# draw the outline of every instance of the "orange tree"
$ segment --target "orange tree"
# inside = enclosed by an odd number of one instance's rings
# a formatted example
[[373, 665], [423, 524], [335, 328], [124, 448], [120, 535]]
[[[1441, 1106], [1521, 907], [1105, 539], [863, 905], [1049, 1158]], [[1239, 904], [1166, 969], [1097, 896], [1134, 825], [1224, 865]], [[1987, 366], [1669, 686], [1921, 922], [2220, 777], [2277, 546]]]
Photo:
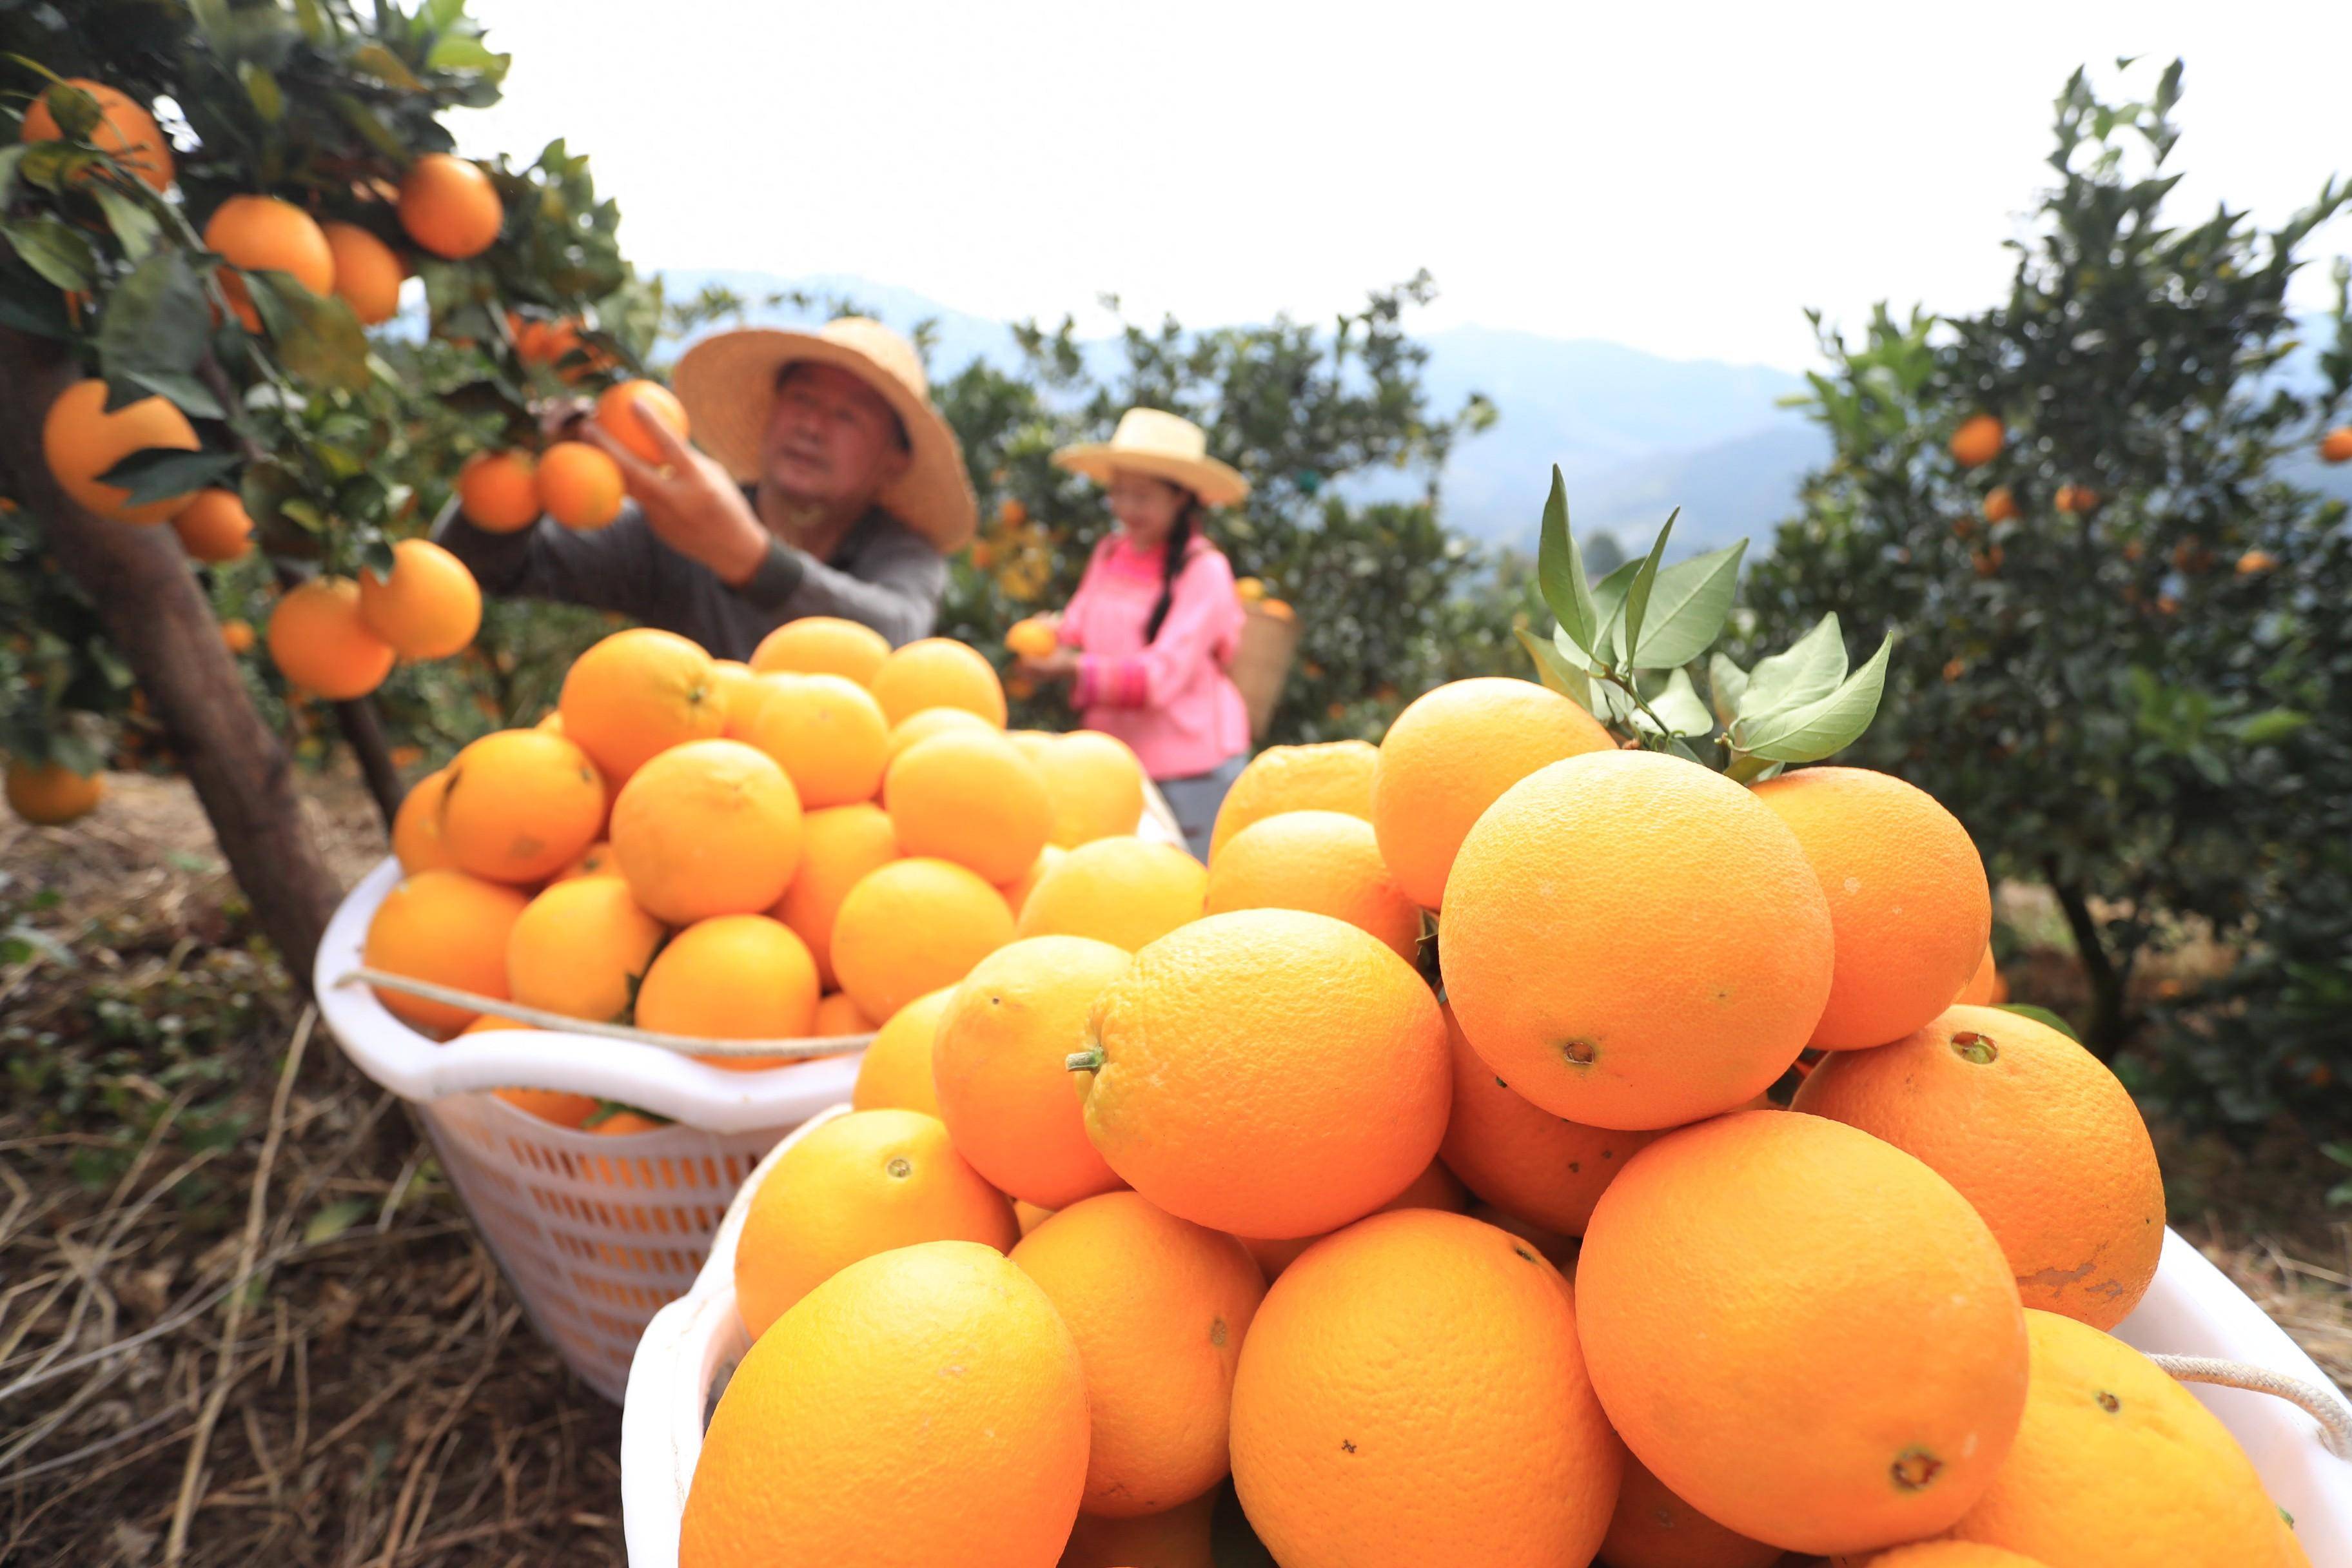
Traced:
[[[658, 295], [636, 284], [616, 245], [617, 214], [560, 142], [526, 168], [455, 159], [444, 113], [495, 101], [505, 68], [456, 0], [358, 6], [342, 0], [97, 4], [0, 8], [0, 100], [22, 122], [0, 155], [0, 491], [13, 503], [0, 528], [12, 635], [0, 641], [0, 737], [16, 767], [89, 768], [117, 727], [165, 743], [194, 785], [263, 929], [300, 975], [337, 894], [292, 797], [285, 749], [261, 710], [321, 708], [257, 662], [232, 621], [276, 616], [274, 599], [310, 582], [391, 570], [394, 542], [418, 531], [468, 453], [538, 440], [537, 407], [634, 363], [657, 326]], [[333, 708], [387, 807], [398, 794], [365, 692], [384, 672], [333, 670]], [[443, 667], [419, 665], [394, 676], [387, 700], [430, 711]], [[409, 272], [422, 277], [423, 309], [399, 313]]]
[[[2000, 876], [2046, 882], [2065, 917], [2093, 992], [2084, 1038], [2105, 1056], [2145, 1035], [2163, 1047], [2124, 1067], [2179, 1109], [2248, 1122], [2297, 1106], [2340, 1123], [2352, 1114], [2344, 1017], [2352, 998], [2352, 555], [2343, 509], [2284, 480], [2277, 461], [2316, 440], [2352, 384], [2352, 341], [2339, 304], [2315, 375], [2285, 363], [2303, 335], [2285, 301], [2305, 237], [2346, 204], [2347, 188], [2329, 181], [2313, 204], [2267, 233], [2228, 207], [2179, 223], [2168, 216], [2180, 68], [2173, 64], [2138, 103], [2105, 104], [2078, 71], [2057, 101], [2055, 172], [2004, 302], [1973, 317], [1876, 314], [1859, 343], [1826, 332], [1811, 402], [1836, 446], [1748, 585], [1759, 642], [1832, 609], [1850, 626], [1902, 623], [1884, 713], [1858, 753], [1927, 787], [1963, 817]], [[2199, 994], [2132, 983], [2137, 963], [2202, 923], [2238, 951], [2233, 972]]]
[[[1281, 316], [1264, 325], [1192, 331], [1167, 319], [1154, 328], [1123, 321], [1114, 345], [1088, 353], [1069, 322], [1016, 328], [1021, 363], [1011, 371], [979, 360], [939, 384], [940, 402], [961, 437], [985, 520], [981, 539], [954, 569], [940, 629], [997, 653], [1013, 621], [1066, 602], [1095, 542], [1111, 524], [1098, 489], [1050, 465], [1050, 453], [1064, 443], [1104, 437], [1125, 407], [1141, 404], [1179, 412], [1205, 426], [1213, 451], [1254, 480], [1249, 500], [1216, 518], [1213, 533], [1241, 577], [1256, 577], [1297, 610], [1301, 634], [1297, 660], [1267, 738], [1276, 743], [1379, 734], [1403, 702], [1442, 680], [1517, 663], [1511, 635], [1536, 604], [1523, 564], [1492, 561], [1442, 522], [1437, 478], [1453, 446], [1491, 422], [1492, 407], [1476, 396], [1454, 410], [1433, 409], [1422, 384], [1427, 351], [1405, 331], [1405, 311], [1434, 296], [1426, 274], [1370, 297], [1326, 330]], [[1067, 723], [1059, 691], [1027, 692], [1016, 675], [1011, 684], [1027, 722]]]

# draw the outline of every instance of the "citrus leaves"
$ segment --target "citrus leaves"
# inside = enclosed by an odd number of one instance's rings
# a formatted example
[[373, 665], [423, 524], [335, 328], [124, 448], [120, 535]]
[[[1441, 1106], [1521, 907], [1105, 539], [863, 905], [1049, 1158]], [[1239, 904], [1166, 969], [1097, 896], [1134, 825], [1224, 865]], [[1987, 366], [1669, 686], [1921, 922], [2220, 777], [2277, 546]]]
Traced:
[[[1743, 783], [1763, 776], [1788, 763], [1820, 761], [1850, 745], [1869, 726], [1883, 692], [1892, 632], [1861, 668], [1851, 671], [1836, 616], [1827, 616], [1796, 644], [1746, 672], [1723, 654], [1708, 652], [1729, 619], [1747, 541], [1668, 566], [1662, 563], [1679, 510], [1670, 516], [1646, 555], [1590, 584], [1570, 522], [1563, 475], [1556, 466], [1538, 535], [1538, 585], [1559, 624], [1549, 644], [1523, 630], [1517, 633], [1545, 685], [1580, 703], [1601, 721], [1651, 745], [1699, 760], [1688, 742], [1718, 737], [1727, 754], [1727, 772]], [[1706, 657], [1708, 696], [1703, 700], [1687, 667]]]

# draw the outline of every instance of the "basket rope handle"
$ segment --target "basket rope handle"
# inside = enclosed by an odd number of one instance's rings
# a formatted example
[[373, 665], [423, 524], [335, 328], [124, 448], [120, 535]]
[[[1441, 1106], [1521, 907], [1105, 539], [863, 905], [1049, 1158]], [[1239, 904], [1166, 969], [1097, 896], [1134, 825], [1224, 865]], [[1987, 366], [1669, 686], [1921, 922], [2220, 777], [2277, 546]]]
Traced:
[[2266, 1394], [2290, 1401], [2313, 1416], [2322, 1429], [2322, 1443], [2328, 1452], [2339, 1459], [2352, 1459], [2352, 1412], [2336, 1394], [2311, 1382], [2249, 1364], [2213, 1358], [2152, 1353], [2148, 1359], [2179, 1382], [2213, 1384]]
[[782, 1039], [720, 1039], [680, 1036], [603, 1022], [584, 1020], [362, 965], [346, 972], [332, 983], [337, 987], [362, 984], [530, 1024], [541, 1028], [644, 1045], [677, 1054], [699, 1057], [775, 1057], [802, 1059], [835, 1055], [863, 1048], [871, 1039], [870, 1034]]

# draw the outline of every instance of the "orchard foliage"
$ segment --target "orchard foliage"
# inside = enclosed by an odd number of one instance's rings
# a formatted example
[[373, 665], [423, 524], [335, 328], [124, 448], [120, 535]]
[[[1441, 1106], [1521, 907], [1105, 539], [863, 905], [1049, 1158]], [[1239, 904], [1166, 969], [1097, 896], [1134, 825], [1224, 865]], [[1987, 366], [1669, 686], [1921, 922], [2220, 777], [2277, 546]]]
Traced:
[[[1925, 786], [1963, 818], [1998, 876], [2047, 883], [2066, 916], [2095, 993], [2085, 1037], [2103, 1053], [2153, 1038], [2156, 1066], [2124, 1064], [2179, 1109], [2249, 1123], [2292, 1108], [2340, 1124], [2352, 1117], [2345, 1016], [2352, 994], [2352, 543], [2342, 507], [2288, 483], [2280, 459], [2312, 448], [2352, 387], [2352, 331], [2339, 301], [2333, 320], [2297, 325], [2286, 300], [2306, 239], [2352, 196], [2337, 181], [2273, 230], [2228, 207], [2186, 219], [2172, 212], [2181, 68], [2176, 62], [2137, 102], [2104, 103], [2078, 71], [2057, 101], [2053, 172], [2004, 302], [1974, 317], [1876, 312], [1858, 342], [1826, 330], [1810, 404], [1836, 446], [1747, 588], [1759, 644], [1833, 611], [1850, 629], [1899, 622], [1883, 717], [1855, 754]], [[2202, 926], [2239, 953], [2233, 972], [2201, 993], [2169, 999], [2134, 981], [2145, 960]], [[1989, 461], [1965, 439], [1947, 444], [1967, 421], [1988, 414], [2001, 425]], [[2307, 363], [2293, 357], [2315, 326], [2330, 338]]]

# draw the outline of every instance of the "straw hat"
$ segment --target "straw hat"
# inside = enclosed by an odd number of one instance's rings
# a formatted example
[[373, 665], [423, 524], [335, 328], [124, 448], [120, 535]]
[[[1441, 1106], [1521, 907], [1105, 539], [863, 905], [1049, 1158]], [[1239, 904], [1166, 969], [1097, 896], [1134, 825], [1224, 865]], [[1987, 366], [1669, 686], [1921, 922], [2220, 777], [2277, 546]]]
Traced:
[[878, 496], [882, 507], [947, 554], [964, 547], [976, 531], [978, 510], [956, 436], [929, 400], [927, 377], [912, 343], [877, 321], [845, 316], [812, 331], [771, 328], [740, 329], [711, 335], [688, 349], [674, 368], [673, 385], [690, 419], [694, 439], [740, 483], [759, 479], [761, 450], [778, 377], [787, 365], [806, 362], [834, 365], [858, 377], [887, 401], [905, 429], [912, 457], [906, 472]]
[[1108, 485], [1115, 470], [1128, 470], [1162, 479], [1192, 490], [1204, 505], [1214, 507], [1236, 503], [1249, 495], [1250, 483], [1234, 468], [1206, 454], [1206, 436], [1199, 426], [1175, 414], [1136, 406], [1124, 412], [1109, 442], [1078, 444], [1056, 450], [1051, 460], [1058, 466]]

